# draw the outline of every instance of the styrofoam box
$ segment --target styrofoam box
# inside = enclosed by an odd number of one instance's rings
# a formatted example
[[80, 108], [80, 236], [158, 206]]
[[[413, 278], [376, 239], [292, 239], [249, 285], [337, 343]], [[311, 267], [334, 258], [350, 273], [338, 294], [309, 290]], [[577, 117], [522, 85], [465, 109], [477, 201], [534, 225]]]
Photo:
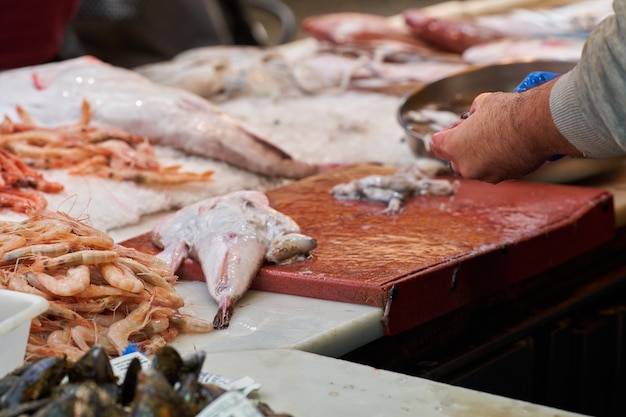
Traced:
[[48, 301], [42, 297], [35, 295], [9, 290], [0, 289], [0, 346], [2, 346], [2, 352], [0, 355], [0, 377], [5, 375], [17, 367], [23, 364], [32, 319], [44, 312], [48, 309], [49, 305]]

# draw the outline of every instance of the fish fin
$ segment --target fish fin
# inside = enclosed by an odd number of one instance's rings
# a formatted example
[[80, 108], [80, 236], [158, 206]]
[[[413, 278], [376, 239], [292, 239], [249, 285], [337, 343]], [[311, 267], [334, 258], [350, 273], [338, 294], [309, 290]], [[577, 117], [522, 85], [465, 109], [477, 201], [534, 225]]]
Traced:
[[166, 246], [161, 252], [156, 255], [156, 257], [164, 261], [169, 265], [173, 272], [176, 272], [184, 260], [188, 257], [189, 253], [189, 246], [183, 241], [181, 240], [174, 243]]
[[317, 247], [317, 242], [315, 238], [298, 233], [290, 233], [283, 235], [273, 241], [268, 248], [265, 258], [267, 261], [279, 264], [298, 256], [307, 254], [310, 251]]

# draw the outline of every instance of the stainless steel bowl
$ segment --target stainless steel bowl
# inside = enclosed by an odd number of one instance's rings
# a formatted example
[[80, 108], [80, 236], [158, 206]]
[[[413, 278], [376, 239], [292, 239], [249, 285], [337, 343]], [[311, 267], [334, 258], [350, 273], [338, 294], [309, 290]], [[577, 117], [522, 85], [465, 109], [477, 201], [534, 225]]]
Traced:
[[[402, 98], [397, 115], [399, 122], [405, 131], [407, 142], [412, 152], [419, 157], [435, 157], [428, 151], [429, 136], [437, 130], [432, 123], [415, 122], [414, 112], [426, 109], [448, 111], [460, 116], [469, 109], [474, 98], [483, 92], [504, 91], [513, 91], [526, 76], [534, 71], [545, 71], [559, 73], [565, 73], [575, 66], [575, 62], [559, 60], [548, 61], [544, 60], [528, 60], [526, 61], [505, 62], [483, 66], [476, 66], [418, 88]], [[545, 182], [571, 182], [614, 169], [623, 163], [623, 158], [596, 160], [565, 157], [557, 161], [547, 163], [526, 179]]]

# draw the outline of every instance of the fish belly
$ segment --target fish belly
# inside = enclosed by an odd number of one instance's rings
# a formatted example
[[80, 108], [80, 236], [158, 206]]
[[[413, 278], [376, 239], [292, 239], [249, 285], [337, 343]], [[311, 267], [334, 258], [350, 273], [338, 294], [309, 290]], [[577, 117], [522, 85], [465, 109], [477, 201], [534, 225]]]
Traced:
[[259, 241], [255, 236], [231, 233], [215, 237], [195, 255], [200, 263], [204, 274], [209, 292], [218, 305], [218, 310], [214, 318], [213, 324], [216, 329], [228, 328], [235, 303], [245, 294], [263, 263], [266, 250], [266, 245]]

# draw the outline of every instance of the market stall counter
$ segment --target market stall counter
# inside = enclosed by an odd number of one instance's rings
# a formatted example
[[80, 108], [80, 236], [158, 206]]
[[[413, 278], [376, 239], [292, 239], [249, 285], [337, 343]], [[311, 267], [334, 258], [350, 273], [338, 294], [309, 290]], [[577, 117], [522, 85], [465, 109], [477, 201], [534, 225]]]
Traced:
[[347, 362], [295, 350], [252, 350], [248, 351], [215, 353], [207, 355], [205, 369], [211, 372], [236, 378], [253, 375], [260, 388], [256, 396], [271, 405], [273, 409], [301, 417], [325, 415], [330, 416], [364, 415], [369, 416], [420, 416], [424, 417], [457, 416], [496, 416], [519, 417], [531, 415], [537, 417], [573, 417], [582, 415], [552, 408], [474, 391]]
[[[526, 230], [528, 248], [508, 269], [500, 270], [507, 262], [484, 267], [478, 277], [493, 274], [493, 279], [483, 282], [499, 283], [473, 298], [467, 298], [459, 305], [450, 304], [437, 314], [394, 336], [385, 335], [385, 307], [352, 300], [336, 301], [337, 293], [326, 298], [306, 296], [306, 278], [299, 292], [252, 289], [237, 303], [230, 327], [203, 335], [181, 335], [172, 343], [182, 354], [203, 350], [213, 354], [259, 350], [290, 349], [339, 358], [409, 375], [415, 375], [528, 401], [545, 404], [528, 389], [538, 375], [530, 375], [531, 366], [526, 352], [534, 350], [533, 331], [553, 325], [610, 294], [617, 294], [623, 286], [624, 266], [615, 255], [626, 246], [623, 220], [626, 212], [626, 194], [620, 185], [625, 169], [620, 169], [575, 185], [557, 185], [523, 182], [512, 186], [524, 196], [533, 195], [541, 205], [563, 200], [572, 205], [555, 204], [550, 214], [557, 217], [564, 206], [567, 214], [551, 229], [535, 223]], [[186, 300], [185, 310], [198, 317], [213, 317], [217, 307], [200, 278], [198, 266], [188, 261], [182, 270], [193, 279], [178, 281], [177, 290]], [[150, 229], [162, 215], [155, 215], [132, 227], [112, 233], [116, 240], [149, 244]], [[360, 175], [363, 169], [382, 173], [390, 172], [388, 167], [359, 165], [303, 181], [309, 187], [314, 187], [329, 176], [336, 182], [345, 180], [344, 174], [354, 169]], [[305, 210], [298, 214], [309, 200], [305, 197], [301, 203], [294, 203], [292, 198], [284, 205], [306, 226], [323, 223]], [[497, 373], [519, 372], [520, 378], [510, 387], [510, 378], [485, 377], [473, 380], [475, 372], [494, 372], [484, 361], [494, 361], [496, 367], [503, 366]], [[293, 186], [268, 192], [274, 204], [280, 205]], [[265, 273], [265, 283], [284, 284], [295, 278], [289, 274], [275, 276]], [[523, 210], [528, 217], [528, 198], [520, 197], [509, 209]], [[357, 203], [369, 207], [370, 215], [379, 216], [383, 206], [373, 203]], [[497, 279], [511, 272], [516, 274], [525, 271], [516, 282]], [[552, 400], [547, 403], [566, 409], [580, 409], [567, 403]], [[524, 360], [514, 359], [515, 366], [503, 365], [520, 352]], [[572, 251], [569, 245], [574, 242], [588, 246]], [[468, 189], [494, 186], [472, 182]], [[489, 193], [477, 192], [483, 202], [490, 200]], [[354, 203], [332, 202], [346, 210]], [[543, 255], [553, 252], [563, 257], [556, 260]], [[419, 288], [414, 294], [428, 297], [428, 291]], [[313, 201], [328, 198], [316, 195], [308, 188]], [[349, 246], [345, 250], [351, 253], [349, 238], [339, 243]], [[564, 252], [551, 250], [556, 241]], [[377, 251], [371, 246], [365, 255], [370, 256]], [[538, 259], [550, 259], [549, 263], [536, 263]], [[496, 257], [512, 252], [496, 251]], [[596, 368], [613, 367], [613, 362]], [[533, 252], [532, 242], [540, 242]], [[315, 211], [315, 203], [309, 203], [310, 209]], [[364, 242], [355, 239], [360, 248]], [[456, 264], [464, 264], [461, 256]], [[425, 276], [416, 274], [416, 281]], [[560, 381], [563, 375], [552, 376]], [[429, 304], [415, 303], [417, 307]]]
[[[58, 173], [58, 178], [74, 186], [47, 203], [58, 210], [71, 203], [73, 212], [88, 218], [117, 242], [154, 254], [160, 250], [152, 243], [150, 232], [163, 213], [191, 202], [243, 188], [265, 191], [272, 206], [293, 217], [305, 232], [319, 241], [310, 258], [289, 265], [264, 265], [254, 279], [252, 289], [236, 302], [230, 327], [199, 335], [181, 334], [171, 343], [183, 354], [206, 350], [211, 371], [227, 374], [255, 373], [277, 409], [306, 416], [309, 397], [297, 405], [272, 399], [278, 384], [297, 377], [316, 386], [302, 386], [302, 395], [320, 389], [325, 400], [314, 404], [330, 408], [328, 414], [348, 415], [347, 407], [366, 407], [373, 391], [384, 397], [380, 402], [393, 415], [418, 411], [424, 415], [497, 414], [570, 415], [535, 405], [467, 391], [414, 377], [420, 376], [539, 403], [544, 400], [567, 409], [596, 410], [583, 404], [572, 404], [533, 392], [535, 385], [558, 389], [561, 378], [544, 377], [555, 368], [569, 370], [568, 364], [544, 361], [539, 384], [535, 384], [535, 352], [548, 350], [550, 360], [573, 356], [582, 376], [576, 382], [618, 381], [617, 388], [623, 387], [621, 368], [592, 379], [584, 372], [607, 367], [582, 367], [598, 356], [622, 359], [620, 355], [596, 355], [582, 348], [569, 356], [552, 349], [559, 334], [552, 326], [557, 322], [575, 339], [583, 332], [566, 324], [584, 306], [622, 288], [626, 269], [618, 255], [626, 246], [626, 193], [622, 187], [625, 167], [575, 186], [523, 181], [492, 185], [446, 176], [453, 193], [446, 195], [423, 194], [395, 197], [403, 210], [389, 214], [378, 202], [334, 199], [330, 191], [338, 184], [373, 176], [384, 177], [415, 162], [395, 117], [399, 96], [366, 86], [369, 79], [354, 78], [349, 85], [334, 85], [342, 94], [309, 90], [284, 93], [270, 85], [271, 94], [254, 91], [222, 101], [219, 108], [194, 96], [153, 84], [87, 57], [53, 67], [73, 66], [77, 74], [96, 74], [88, 78], [24, 69], [17, 78], [10, 74], [3, 78], [15, 96], [4, 104], [16, 121], [22, 105], [28, 107], [33, 119], [57, 126], [71, 120], [58, 120], [59, 108], [33, 105], [73, 90], [72, 100], [56, 101], [73, 116], [85, 91], [92, 94], [93, 114], [83, 101], [83, 122], [126, 122], [129, 129], [137, 124], [135, 114], [144, 116], [145, 135], [156, 135], [151, 128], [206, 127], [221, 120], [242, 143], [219, 136], [208, 140], [202, 133], [195, 137], [209, 154], [187, 155], [189, 134], [173, 135], [174, 141], [160, 145], [177, 149], [156, 149], [175, 167], [202, 169], [201, 177], [212, 181], [197, 187], [147, 187], [109, 178], [73, 177]], [[175, 289], [184, 301], [183, 311], [208, 320], [216, 314], [217, 305], [210, 295], [197, 264], [189, 260], [179, 270]], [[118, 102], [99, 101], [100, 94], [110, 92], [106, 85], [120, 86], [122, 81], [144, 86], [145, 101], [127, 94], [125, 112]], [[169, 114], [174, 106], [159, 99], [185, 104], [174, 121], [141, 110], [156, 97], [159, 111]], [[438, 78], [467, 65], [456, 58], [454, 62], [438, 61], [436, 69], [424, 72]], [[623, 323], [625, 309], [596, 309], [596, 314]], [[322, 59], [312, 38], [293, 46]], [[227, 145], [236, 155], [245, 156], [243, 166], [233, 167], [232, 153], [211, 153]], [[615, 339], [599, 346], [623, 346], [623, 324]], [[575, 387], [567, 396], [582, 401], [578, 391], [591, 392], [594, 387]], [[507, 391], [502, 381], [519, 383], [522, 389]], [[380, 381], [388, 381], [399, 393], [380, 388]], [[192, 109], [201, 116], [212, 115], [195, 124]], [[480, 377], [491, 372], [488, 387]]]
[[[348, 169], [330, 172], [268, 192], [271, 201], [307, 228], [316, 232], [321, 249], [313, 259], [279, 267], [265, 265], [253, 283], [253, 289], [237, 304], [231, 327], [205, 336], [181, 336], [176, 343], [181, 350], [200, 349], [216, 351], [240, 348], [278, 348], [289, 347], [338, 357], [386, 334], [397, 334], [511, 288], [611, 241], [616, 230], [613, 197], [598, 188], [520, 182], [496, 186], [470, 181], [461, 183], [459, 194], [453, 197], [428, 197], [409, 201], [405, 211], [394, 218], [380, 213], [383, 207], [375, 203], [353, 203], [333, 200], [326, 189], [339, 182], [372, 173], [389, 173], [388, 167], [360, 165]], [[189, 260], [179, 272], [181, 280], [176, 286], [195, 315], [212, 318], [217, 307], [208, 294], [201, 271], [195, 262]], [[149, 231], [125, 240], [124, 244], [154, 253], [160, 250], [151, 243]], [[366, 209], [356, 223], [369, 225], [370, 232], [355, 227], [348, 220]], [[394, 303], [391, 291], [394, 286], [400, 287], [405, 303]], [[393, 233], [381, 232], [381, 222], [395, 228]], [[403, 325], [389, 332], [389, 319]], [[456, 217], [454, 207], [461, 207], [467, 215]], [[432, 297], [438, 282], [446, 285]], [[142, 224], [146, 229], [157, 219]], [[540, 256], [550, 249], [551, 257]], [[309, 196], [296, 200], [294, 194]], [[484, 234], [491, 244], [479, 239]], [[136, 227], [124, 233], [138, 233]], [[442, 242], [432, 243], [433, 235]], [[456, 287], [450, 285], [456, 274]], [[440, 209], [446, 203], [448, 212]]]
[[[425, 195], [408, 198], [400, 213], [383, 213], [384, 206], [376, 202], [348, 201], [334, 198], [330, 192], [335, 186], [368, 177], [381, 180], [394, 173], [395, 169], [365, 164], [326, 172], [267, 192], [272, 205], [295, 220], [306, 234], [313, 236], [319, 242], [310, 259], [283, 265], [264, 264], [252, 283], [253, 289], [380, 307], [383, 311], [382, 324], [387, 335], [398, 334], [545, 271], [610, 240], [615, 230], [612, 197], [604, 191], [588, 188], [524, 182], [510, 182], [496, 185], [456, 179], [458, 189], [450, 196]], [[161, 251], [152, 242], [151, 233], [122, 242], [126, 246], [154, 253]], [[189, 262], [177, 271], [180, 279], [204, 281], [203, 271], [193, 262]], [[541, 256], [548, 249], [551, 256]]]

